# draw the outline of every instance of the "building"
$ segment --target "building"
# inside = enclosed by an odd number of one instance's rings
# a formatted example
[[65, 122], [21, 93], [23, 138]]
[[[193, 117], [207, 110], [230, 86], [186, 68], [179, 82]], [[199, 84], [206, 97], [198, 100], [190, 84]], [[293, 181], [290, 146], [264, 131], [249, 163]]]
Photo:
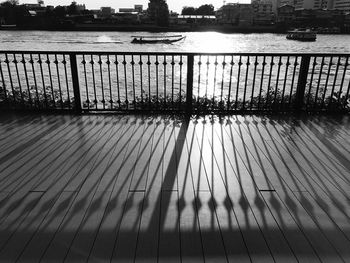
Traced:
[[335, 9], [342, 10], [350, 12], [350, 0], [332, 0], [334, 1], [333, 4], [333, 8]]
[[115, 9], [114, 9], [110, 7], [102, 7], [100, 8], [101, 12], [101, 16], [104, 17], [108, 17], [115, 13]]
[[280, 6], [278, 9], [277, 18], [277, 22], [279, 23], [288, 24], [286, 25], [292, 24], [295, 19], [295, 17], [294, 13], [295, 9], [294, 6], [285, 4], [285, 5]]
[[241, 25], [253, 24], [253, 9], [251, 5], [251, 4], [250, 4], [229, 3], [219, 8], [216, 13], [217, 21], [222, 24]]
[[253, 0], [251, 5], [253, 9], [253, 21], [254, 25], [270, 25], [274, 23], [275, 21], [275, 15], [273, 11], [273, 5], [271, 0]]
[[[306, 9], [333, 9], [334, 7], [334, 2], [339, 0], [296, 0], [295, 7], [297, 9], [303, 8]], [[350, 1], [348, 0], [340, 0], [342, 1], [347, 2], [350, 4]]]

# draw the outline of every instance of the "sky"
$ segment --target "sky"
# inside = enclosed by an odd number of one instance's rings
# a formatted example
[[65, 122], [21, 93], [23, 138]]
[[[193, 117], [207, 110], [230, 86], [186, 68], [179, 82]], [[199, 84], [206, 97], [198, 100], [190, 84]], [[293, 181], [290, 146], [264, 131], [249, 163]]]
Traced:
[[[85, 4], [88, 9], [98, 9], [102, 6], [109, 6], [113, 8], [117, 11], [119, 8], [132, 7], [136, 4], [142, 4], [146, 10], [149, 0], [102, 0], [98, 1], [94, 0], [75, 0], [79, 4]], [[180, 13], [182, 9], [182, 7], [187, 6], [199, 7], [200, 5], [207, 4], [212, 4], [217, 9], [223, 5], [223, 0], [168, 0], [167, 2], [170, 10]], [[73, 0], [44, 0], [45, 5], [55, 5], [53, 6], [62, 5], [69, 5]], [[235, 3], [239, 2], [240, 3], [250, 3], [250, 0], [229, 0], [225, 3], [231, 3], [229, 2]], [[20, 0], [20, 4], [29, 3], [37, 3], [37, 0]]]

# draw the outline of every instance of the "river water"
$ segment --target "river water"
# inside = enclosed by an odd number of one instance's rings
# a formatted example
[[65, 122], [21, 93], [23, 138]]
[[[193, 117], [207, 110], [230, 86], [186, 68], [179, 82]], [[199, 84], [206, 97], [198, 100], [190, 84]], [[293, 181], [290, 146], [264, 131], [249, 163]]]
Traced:
[[287, 53], [292, 52], [349, 53], [350, 51], [350, 35], [317, 35], [317, 42], [302, 42], [287, 40], [284, 34], [244, 34], [236, 33], [228, 34], [212, 32], [185, 32], [181, 34], [187, 37], [179, 42], [171, 44], [131, 44], [132, 35], [163, 35], [180, 34], [178, 33], [160, 33], [138, 32], [64, 32], [58, 31], [54, 32], [46, 31], [0, 31], [0, 50], [63, 51], [133, 51], [164, 52], [168, 51], [183, 52], [283, 52]]

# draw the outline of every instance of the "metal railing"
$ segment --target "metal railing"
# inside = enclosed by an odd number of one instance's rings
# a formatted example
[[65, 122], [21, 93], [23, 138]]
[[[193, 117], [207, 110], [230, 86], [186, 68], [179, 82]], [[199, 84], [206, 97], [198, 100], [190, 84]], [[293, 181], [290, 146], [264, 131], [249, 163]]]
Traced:
[[310, 111], [349, 111], [350, 65], [349, 54], [313, 54], [249, 53], [187, 53], [127, 52], [58, 52], [0, 51], [0, 108], [7, 109], [66, 110], [79, 112], [96, 111], [177, 111], [198, 112], [283, 111], [301, 110]]

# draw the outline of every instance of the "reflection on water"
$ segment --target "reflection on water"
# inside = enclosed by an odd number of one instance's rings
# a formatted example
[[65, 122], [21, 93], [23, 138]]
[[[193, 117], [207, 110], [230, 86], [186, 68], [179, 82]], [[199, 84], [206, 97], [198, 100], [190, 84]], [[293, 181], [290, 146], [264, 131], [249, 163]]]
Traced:
[[3, 50], [49, 50], [56, 51], [60, 50], [87, 51], [135, 51], [164, 52], [168, 51], [189, 52], [315, 52], [346, 53], [350, 52], [350, 35], [319, 35], [316, 42], [310, 43], [287, 40], [284, 34], [245, 34], [235, 33], [227, 34], [212, 32], [181, 32], [187, 39], [171, 44], [131, 44], [131, 35], [170, 35], [174, 33], [125, 32], [64, 32], [58, 31], [54, 32], [40, 31], [1, 31], [1, 36], [0, 43]]

